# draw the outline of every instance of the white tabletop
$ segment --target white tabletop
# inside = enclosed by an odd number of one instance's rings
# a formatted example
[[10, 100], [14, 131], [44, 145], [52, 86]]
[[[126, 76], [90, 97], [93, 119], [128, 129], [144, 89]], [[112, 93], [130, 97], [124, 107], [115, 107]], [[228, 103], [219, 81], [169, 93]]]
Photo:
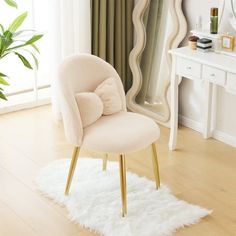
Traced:
[[180, 47], [182, 48], [173, 49], [169, 51], [172, 55], [175, 55], [183, 58], [188, 59], [207, 65], [211, 66], [216, 67], [225, 71], [233, 73], [236, 73], [236, 58], [234, 57], [229, 56], [214, 52], [203, 52], [196, 50], [192, 50], [188, 47]]

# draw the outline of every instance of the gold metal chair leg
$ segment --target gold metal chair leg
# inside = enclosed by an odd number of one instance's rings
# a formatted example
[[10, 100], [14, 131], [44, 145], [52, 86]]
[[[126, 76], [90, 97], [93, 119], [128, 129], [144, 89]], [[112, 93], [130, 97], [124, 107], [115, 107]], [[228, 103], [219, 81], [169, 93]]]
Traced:
[[107, 167], [108, 153], [107, 155], [107, 152], [103, 158], [103, 171], [106, 171]]
[[72, 159], [70, 165], [69, 173], [68, 174], [66, 187], [65, 192], [66, 195], [70, 194], [69, 193], [70, 188], [74, 173], [74, 172], [76, 165], [79, 154], [80, 149], [79, 147], [75, 147], [73, 153]]
[[122, 153], [119, 157], [119, 161], [120, 177], [120, 182], [121, 192], [122, 208], [122, 217], [124, 217], [127, 213], [127, 205], [126, 182], [126, 168], [125, 159], [125, 155], [122, 155]]
[[160, 188], [160, 181], [159, 168], [157, 154], [156, 146], [154, 142], [152, 145], [152, 151], [153, 153], [152, 158], [153, 166], [154, 174], [156, 182], [156, 187], [157, 189]]

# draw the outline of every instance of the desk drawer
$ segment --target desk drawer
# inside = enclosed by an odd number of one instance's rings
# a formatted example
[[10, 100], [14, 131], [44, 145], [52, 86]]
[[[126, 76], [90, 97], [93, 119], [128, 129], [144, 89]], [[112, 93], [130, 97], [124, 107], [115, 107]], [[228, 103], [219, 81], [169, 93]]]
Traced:
[[203, 65], [203, 70], [202, 75], [203, 79], [205, 79], [215, 84], [222, 85], [222, 86], [225, 85], [226, 76], [226, 72], [215, 68], [214, 67], [206, 66]]
[[229, 92], [236, 94], [236, 74], [231, 73], [227, 73], [227, 77], [226, 88]]
[[200, 79], [201, 77], [201, 64], [197, 63], [198, 62], [193, 62], [193, 61], [181, 58], [178, 58], [177, 61], [177, 74], [191, 78], [193, 77], [194, 78]]

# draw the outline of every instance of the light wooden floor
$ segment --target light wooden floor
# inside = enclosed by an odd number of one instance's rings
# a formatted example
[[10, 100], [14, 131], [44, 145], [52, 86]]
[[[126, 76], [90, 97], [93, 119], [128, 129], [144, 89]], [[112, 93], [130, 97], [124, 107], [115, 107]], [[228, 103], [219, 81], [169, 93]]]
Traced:
[[[66, 210], [39, 194], [34, 183], [34, 179], [39, 169], [52, 160], [71, 157], [72, 146], [68, 145], [64, 137], [62, 127], [56, 125], [52, 120], [50, 106], [39, 108], [0, 116], [0, 236], [74, 236], [78, 235], [89, 236], [95, 235], [68, 220]], [[221, 236], [236, 236], [236, 149], [212, 139], [205, 141], [199, 133], [186, 128], [179, 128], [178, 151], [169, 152], [167, 146], [169, 130], [161, 127], [161, 136], [158, 147], [161, 176], [162, 183], [168, 185], [177, 197], [195, 204], [214, 210], [212, 215], [204, 219], [198, 224], [180, 230], [174, 235], [181, 236]], [[128, 169], [141, 175], [153, 179], [151, 164], [151, 158], [146, 157], [150, 151], [148, 149], [130, 156], [127, 161]]]

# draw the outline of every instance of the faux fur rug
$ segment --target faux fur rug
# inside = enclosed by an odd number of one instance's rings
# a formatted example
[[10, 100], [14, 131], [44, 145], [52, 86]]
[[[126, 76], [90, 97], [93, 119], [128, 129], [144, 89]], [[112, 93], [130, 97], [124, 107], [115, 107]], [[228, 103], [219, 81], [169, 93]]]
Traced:
[[77, 164], [73, 181], [71, 187], [70, 195], [65, 197], [64, 193], [65, 185], [69, 167], [70, 161], [69, 159], [58, 160], [51, 163], [46, 167], [42, 169], [36, 181], [42, 193], [49, 197], [58, 203], [65, 205], [69, 212], [70, 218], [81, 225], [104, 236], [168, 236], [175, 232], [178, 228], [196, 223], [203, 217], [211, 213], [211, 211], [178, 199], [172, 195], [170, 191], [167, 187], [162, 185], [160, 190], [156, 191], [154, 182], [142, 177], [142, 178], [133, 173], [127, 172], [127, 191], [128, 215], [124, 218], [121, 217], [121, 208], [120, 185], [118, 163], [114, 162], [108, 162], [108, 171], [102, 172], [102, 161], [98, 159], [86, 158], [79, 158]]

